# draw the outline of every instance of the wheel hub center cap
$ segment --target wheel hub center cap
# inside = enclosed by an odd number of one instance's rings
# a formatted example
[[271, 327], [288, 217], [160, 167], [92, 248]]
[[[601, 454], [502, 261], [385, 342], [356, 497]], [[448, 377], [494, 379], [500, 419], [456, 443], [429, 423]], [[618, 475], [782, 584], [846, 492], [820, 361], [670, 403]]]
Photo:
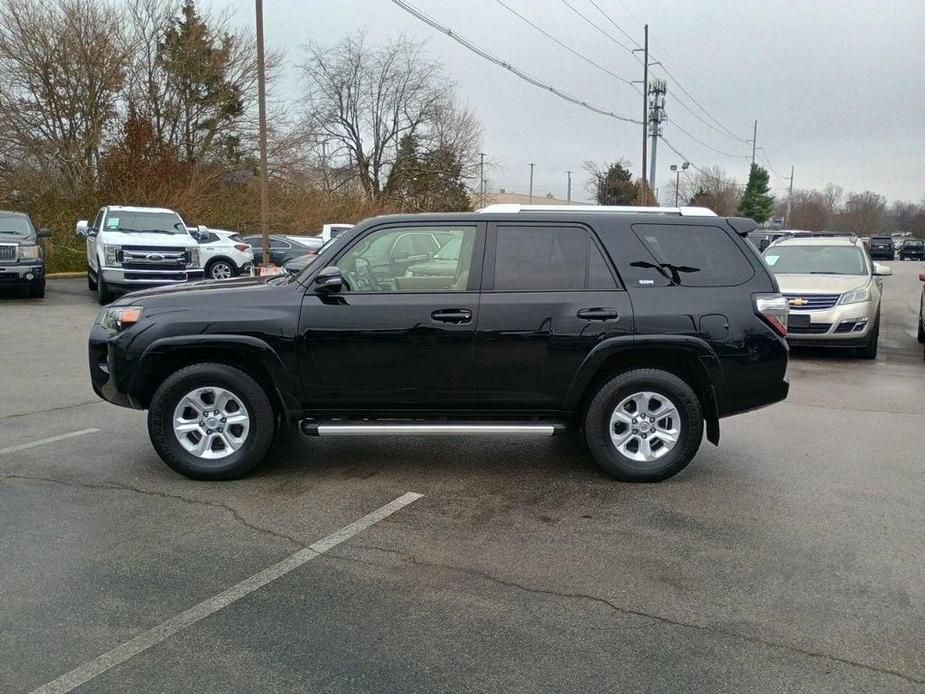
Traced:
[[644, 432], [648, 432], [650, 429], [650, 424], [644, 421], [639, 424], [639, 427], [640, 431]]
[[209, 428], [216, 428], [220, 423], [217, 417], [212, 417], [206, 418], [206, 423]]

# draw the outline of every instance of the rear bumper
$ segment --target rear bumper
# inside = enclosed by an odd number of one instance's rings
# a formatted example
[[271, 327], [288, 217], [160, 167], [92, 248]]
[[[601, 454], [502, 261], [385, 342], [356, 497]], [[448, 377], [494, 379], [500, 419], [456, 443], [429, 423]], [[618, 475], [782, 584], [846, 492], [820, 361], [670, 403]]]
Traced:
[[43, 280], [45, 273], [44, 264], [40, 262], [35, 264], [21, 264], [5, 265], [0, 260], [0, 285], [13, 285], [25, 283], [29, 283]]

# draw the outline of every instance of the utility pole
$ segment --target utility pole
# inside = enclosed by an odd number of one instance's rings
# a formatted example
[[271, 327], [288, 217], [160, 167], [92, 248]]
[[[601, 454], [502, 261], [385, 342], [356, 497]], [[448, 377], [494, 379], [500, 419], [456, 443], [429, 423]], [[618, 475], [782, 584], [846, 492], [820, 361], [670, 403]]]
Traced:
[[530, 168], [529, 191], [529, 204], [533, 204], [533, 187], [534, 173], [534, 169], [535, 163], [529, 163]]
[[794, 176], [794, 168], [792, 165], [791, 170], [791, 174], [789, 184], [789, 188], [787, 204], [784, 225], [785, 229], [789, 225], [791, 210], [791, 205], [793, 192]]
[[757, 132], [757, 125], [758, 121], [756, 119], [754, 122], [753, 137], [752, 143], [753, 147], [752, 149], [751, 166], [753, 167], [755, 166], [756, 154]]
[[259, 157], [260, 219], [261, 233], [263, 238], [262, 249], [263, 268], [269, 268], [270, 262], [268, 176], [267, 151], [265, 73], [264, 37], [263, 30], [263, 0], [256, 0], [257, 76], [258, 102]]
[[644, 24], [643, 69], [643, 89], [642, 93], [643, 103], [643, 108], [642, 127], [643, 131], [642, 146], [642, 158], [640, 188], [640, 205], [646, 205], [647, 199], [647, 193], [646, 188], [647, 184], [646, 171], [648, 124], [648, 73], [649, 61], [648, 38], [648, 25]]
[[572, 171], [568, 170], [567, 173], [567, 203], [570, 204], [571, 202], [571, 177]]
[[675, 207], [678, 207], [679, 199], [679, 183], [681, 171], [685, 170], [690, 166], [690, 162], [683, 162], [680, 166], [673, 164], [670, 167], [671, 171], [676, 173], [675, 203]]
[[480, 151], [480, 179], [479, 202], [480, 207], [485, 207], [485, 188], [484, 167], [485, 153]]
[[663, 80], [657, 79], [652, 81], [650, 92], [651, 97], [650, 106], [650, 119], [651, 157], [649, 169], [649, 190], [654, 190], [655, 186], [657, 151], [657, 144], [658, 138], [661, 134], [661, 122], [667, 119], [664, 112], [665, 96], [667, 89], [667, 83]]

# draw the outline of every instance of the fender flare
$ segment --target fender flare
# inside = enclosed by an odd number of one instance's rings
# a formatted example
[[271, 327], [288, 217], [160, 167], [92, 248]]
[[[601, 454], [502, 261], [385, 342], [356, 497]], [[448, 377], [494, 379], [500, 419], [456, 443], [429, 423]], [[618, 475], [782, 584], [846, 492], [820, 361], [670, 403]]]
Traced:
[[678, 351], [694, 357], [702, 369], [707, 381], [707, 389], [701, 393], [708, 440], [715, 444], [719, 441], [719, 421], [720, 402], [725, 402], [726, 392], [726, 382], [719, 358], [714, 349], [703, 339], [688, 335], [638, 335], [636, 336], [623, 336], [606, 339], [596, 345], [587, 356], [572, 380], [564, 401], [564, 409], [574, 411], [578, 406], [588, 386], [605, 361], [615, 355], [632, 350], [651, 348]]
[[300, 380], [298, 374], [293, 374], [285, 365], [275, 350], [267, 342], [255, 336], [227, 334], [204, 334], [159, 338], [148, 345], [137, 358], [137, 367], [128, 389], [132, 399], [137, 402], [143, 386], [156, 366], [158, 358], [173, 353], [182, 352], [191, 348], [245, 352], [249, 355], [254, 355], [269, 375], [274, 392], [270, 397], [275, 397], [282, 408], [282, 415], [287, 420], [301, 411], [300, 392]]

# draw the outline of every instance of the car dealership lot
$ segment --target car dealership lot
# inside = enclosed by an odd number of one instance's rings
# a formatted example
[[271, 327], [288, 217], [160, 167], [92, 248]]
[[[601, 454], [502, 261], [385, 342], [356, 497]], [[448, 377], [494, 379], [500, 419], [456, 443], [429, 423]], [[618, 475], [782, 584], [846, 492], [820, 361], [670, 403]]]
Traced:
[[[28, 301], [8, 292], [0, 297], [0, 546], [0, 692], [31, 691], [154, 629], [151, 645], [86, 681], [82, 691], [662, 690], [915, 691], [925, 682], [925, 396], [925, 363], [914, 330], [923, 263], [893, 262], [894, 276], [886, 279], [880, 355], [873, 363], [823, 351], [797, 352], [790, 363], [791, 396], [779, 406], [722, 421], [721, 447], [706, 445], [688, 469], [661, 485], [625, 485], [605, 478], [582, 449], [566, 437], [549, 440], [483, 438], [294, 440], [279, 448], [253, 477], [232, 483], [194, 483], [163, 466], [148, 442], [144, 415], [99, 402], [88, 386], [85, 339], [97, 310], [84, 280], [50, 280], [46, 300]], [[339, 544], [171, 634], [156, 629], [205, 602], [409, 492], [423, 495]]]

